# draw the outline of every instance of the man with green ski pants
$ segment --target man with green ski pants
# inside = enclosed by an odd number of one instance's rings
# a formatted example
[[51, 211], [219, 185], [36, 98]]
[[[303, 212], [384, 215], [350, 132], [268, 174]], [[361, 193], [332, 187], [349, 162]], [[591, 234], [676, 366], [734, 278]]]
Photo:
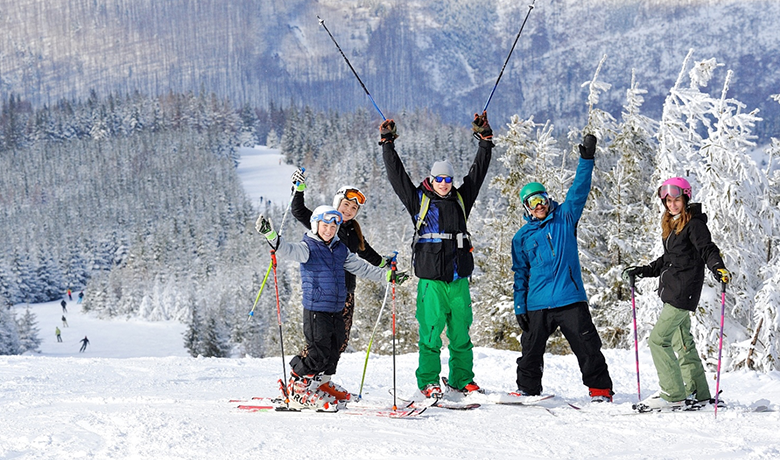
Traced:
[[471, 252], [473, 248], [467, 228], [467, 218], [475, 202], [488, 170], [492, 154], [492, 131], [488, 123], [487, 114], [475, 115], [472, 126], [479, 145], [475, 160], [459, 188], [453, 182], [455, 171], [448, 161], [435, 162], [428, 176], [416, 187], [410, 179], [394, 147], [394, 141], [398, 137], [395, 123], [392, 119], [382, 122], [380, 129], [383, 158], [391, 185], [411, 216], [415, 229], [412, 265], [418, 278], [416, 315], [419, 325], [419, 357], [416, 375], [418, 387], [427, 398], [440, 398], [443, 393], [438, 379], [441, 369], [440, 353], [442, 346], [441, 334], [446, 328], [450, 351], [448, 384], [452, 390], [468, 393], [481, 390], [474, 380], [472, 343], [468, 332], [473, 319], [468, 277], [472, 274], [474, 263]]

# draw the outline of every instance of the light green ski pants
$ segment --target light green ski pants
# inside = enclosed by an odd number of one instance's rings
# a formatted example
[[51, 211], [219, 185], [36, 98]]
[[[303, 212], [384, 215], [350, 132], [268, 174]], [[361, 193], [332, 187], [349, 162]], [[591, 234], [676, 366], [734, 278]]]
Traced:
[[652, 358], [657, 371], [662, 396], [665, 400], [673, 402], [682, 400], [695, 391], [698, 400], [708, 399], [711, 397], [704, 369], [696, 348], [690, 331], [691, 325], [690, 312], [665, 303], [659, 318], [650, 335], [649, 342]]
[[434, 280], [420, 279], [418, 283], [416, 317], [419, 324], [419, 356], [416, 374], [418, 388], [422, 389], [428, 384], [439, 384], [439, 377], [441, 370], [440, 354], [442, 346], [441, 334], [446, 326], [449, 343], [449, 385], [461, 389], [473, 381], [473, 346], [469, 334], [469, 329], [473, 319], [468, 279], [463, 278], [450, 283]]

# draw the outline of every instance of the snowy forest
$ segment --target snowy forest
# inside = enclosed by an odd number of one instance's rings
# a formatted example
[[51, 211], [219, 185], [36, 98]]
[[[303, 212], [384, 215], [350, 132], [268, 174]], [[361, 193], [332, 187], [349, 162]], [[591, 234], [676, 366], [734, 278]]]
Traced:
[[[138, 94], [98, 98], [37, 109], [15, 96], [4, 102], [0, 119], [1, 231], [4, 243], [0, 250], [0, 294], [7, 305], [59, 299], [66, 289], [85, 289], [83, 309], [105, 317], [135, 317], [151, 320], [176, 319], [189, 325], [183, 343], [194, 356], [272, 356], [279, 352], [274, 291], [262, 294], [254, 316], [247, 317], [269, 263], [268, 248], [252, 227], [259, 211], [281, 223], [284, 208], [254, 209], [236, 174], [237, 147], [264, 143], [281, 149], [289, 164], [305, 167], [309, 175], [306, 199], [310, 207], [329, 202], [340, 184], [358, 185], [369, 197], [358, 218], [371, 245], [381, 253], [399, 251], [401, 269], [408, 269], [412, 224], [386, 179], [377, 140], [379, 117], [366, 109], [349, 112], [323, 112], [304, 106], [269, 111], [233, 105], [212, 95], [187, 93], [153, 97]], [[778, 369], [780, 356], [780, 292], [779, 215], [780, 175], [776, 166], [780, 140], [759, 148], [753, 134], [762, 114], [732, 97], [734, 73], [714, 58], [702, 59], [692, 50], [680, 65], [657, 121], [643, 114], [642, 76], [631, 72], [630, 87], [618, 89], [600, 75], [608, 56], [593, 64], [592, 80], [582, 83], [580, 101], [588, 115], [581, 126], [556, 127], [553, 120], [535, 121], [532, 113], [490, 120], [497, 134], [489, 187], [484, 187], [469, 220], [478, 266], [472, 281], [475, 321], [472, 331], [475, 345], [512, 349], [520, 347], [512, 306], [511, 238], [523, 222], [517, 191], [531, 180], [544, 182], [554, 198], [562, 200], [576, 168], [576, 147], [585, 132], [600, 138], [592, 192], [578, 229], [582, 267], [594, 317], [607, 347], [632, 347], [630, 294], [619, 275], [626, 266], [647, 263], [661, 255], [660, 204], [654, 193], [659, 183], [669, 176], [684, 175], [693, 185], [694, 201], [703, 203], [713, 237], [734, 277], [726, 295], [724, 353], [728, 368]], [[469, 129], [445, 123], [431, 111], [389, 113], [398, 123], [397, 148], [414, 182], [422, 180], [433, 162], [447, 157], [461, 176], [466, 174], [477, 148]], [[712, 366], [717, 358], [721, 303], [716, 281], [709, 275], [692, 327], [704, 359]], [[279, 261], [279, 287], [286, 351], [302, 346], [299, 266]], [[358, 283], [356, 316], [350, 343], [354, 350], [365, 349], [386, 289], [363, 279]], [[0, 354], [14, 354], [36, 350], [34, 314], [15, 319], [5, 308], [0, 309]], [[415, 283], [407, 283], [398, 293], [398, 336], [400, 351], [416, 350]], [[636, 299], [640, 341], [646, 338], [661, 308], [653, 279], [639, 281]], [[372, 351], [390, 352], [390, 318], [386, 314]], [[622, 93], [623, 109], [614, 114], [599, 108], [602, 99]], [[299, 236], [305, 229], [289, 218], [283, 233]], [[567, 353], [565, 341], [552, 339], [552, 352]], [[780, 95], [766, 95], [779, 104]]]
[[[446, 123], [462, 124], [471, 107], [481, 108], [530, 5], [534, 5], [513, 59], [507, 65], [501, 96], [490, 104], [495, 119], [506, 119], [521, 110], [542, 120], [552, 119], [562, 127], [580, 124], [588, 108], [578, 104], [580, 79], [589, 73], [594, 60], [606, 53], [611, 60], [601, 73], [614, 84], [627, 87], [631, 78], [626, 69], [636, 69], [650, 91], [645, 102], [649, 113], [660, 113], [665, 89], [670, 87], [683, 56], [692, 47], [707, 56], [716, 56], [739, 75], [740, 82], [731, 95], [760, 110], [766, 120], [754, 130], [766, 142], [780, 128], [780, 108], [765, 96], [773, 92], [780, 59], [780, 2], [773, 0], [486, 0], [476, 6], [470, 0], [166, 0], [0, 0], [0, 21], [5, 25], [0, 38], [0, 93], [14, 93], [38, 106], [63, 100], [85, 99], [93, 89], [101, 97], [135, 92], [152, 95], [208, 91], [239, 106], [309, 106], [318, 111], [350, 112], [364, 104], [364, 95], [316, 19], [324, 19], [384, 111], [427, 109], [439, 114]], [[622, 94], [603, 94], [602, 108], [619, 114]]]

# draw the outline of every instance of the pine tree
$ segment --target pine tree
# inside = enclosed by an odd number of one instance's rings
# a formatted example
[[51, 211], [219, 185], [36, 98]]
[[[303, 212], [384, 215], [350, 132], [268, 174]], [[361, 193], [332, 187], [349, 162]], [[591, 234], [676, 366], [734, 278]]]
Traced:
[[20, 339], [18, 330], [18, 326], [12, 309], [4, 307], [0, 307], [0, 355], [17, 355], [24, 352]]
[[40, 352], [40, 347], [42, 340], [39, 336], [39, 330], [37, 327], [36, 315], [32, 313], [28, 305], [23, 317], [17, 321], [18, 327], [18, 332], [21, 354], [27, 351], [36, 352]]

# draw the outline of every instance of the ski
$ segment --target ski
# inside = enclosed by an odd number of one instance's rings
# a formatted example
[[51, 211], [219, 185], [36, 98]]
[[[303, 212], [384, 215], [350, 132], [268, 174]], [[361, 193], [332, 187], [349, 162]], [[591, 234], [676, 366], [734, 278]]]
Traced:
[[426, 408], [419, 408], [413, 407], [394, 410], [387, 408], [380, 409], [367, 407], [351, 408], [347, 407], [336, 411], [321, 411], [306, 409], [289, 409], [283, 405], [251, 404], [239, 404], [236, 409], [249, 412], [322, 412], [343, 413], [349, 415], [368, 415], [392, 418], [406, 418], [419, 416], [424, 412]]
[[249, 400], [243, 399], [232, 399], [228, 401], [231, 403], [240, 403], [235, 407], [241, 411], [254, 412], [339, 412], [354, 415], [372, 415], [393, 418], [405, 418], [419, 416], [426, 410], [426, 407], [412, 407], [411, 404], [405, 405], [394, 410], [384, 405], [378, 406], [374, 405], [358, 404], [354, 406], [350, 406], [342, 407], [335, 411], [331, 410], [324, 410], [320, 411], [311, 409], [300, 409], [288, 408], [280, 398], [257, 397], [253, 397]]
[[[451, 410], [474, 410], [482, 406], [478, 403], [467, 403], [447, 400], [440, 398], [427, 398], [423, 400], [415, 400], [414, 397], [410, 398], [398, 397], [398, 400], [402, 402], [406, 407], [424, 410], [430, 407]], [[388, 389], [388, 390], [392, 396], [392, 389]]]
[[535, 405], [545, 400], [554, 398], [555, 394], [549, 394], [526, 396], [503, 392], [482, 389], [476, 392], [468, 393], [464, 393], [454, 387], [450, 386], [446, 377], [441, 378], [445, 392], [444, 399], [461, 401], [470, 401], [474, 403], [484, 403], [504, 405], [521, 405], [528, 406]]

